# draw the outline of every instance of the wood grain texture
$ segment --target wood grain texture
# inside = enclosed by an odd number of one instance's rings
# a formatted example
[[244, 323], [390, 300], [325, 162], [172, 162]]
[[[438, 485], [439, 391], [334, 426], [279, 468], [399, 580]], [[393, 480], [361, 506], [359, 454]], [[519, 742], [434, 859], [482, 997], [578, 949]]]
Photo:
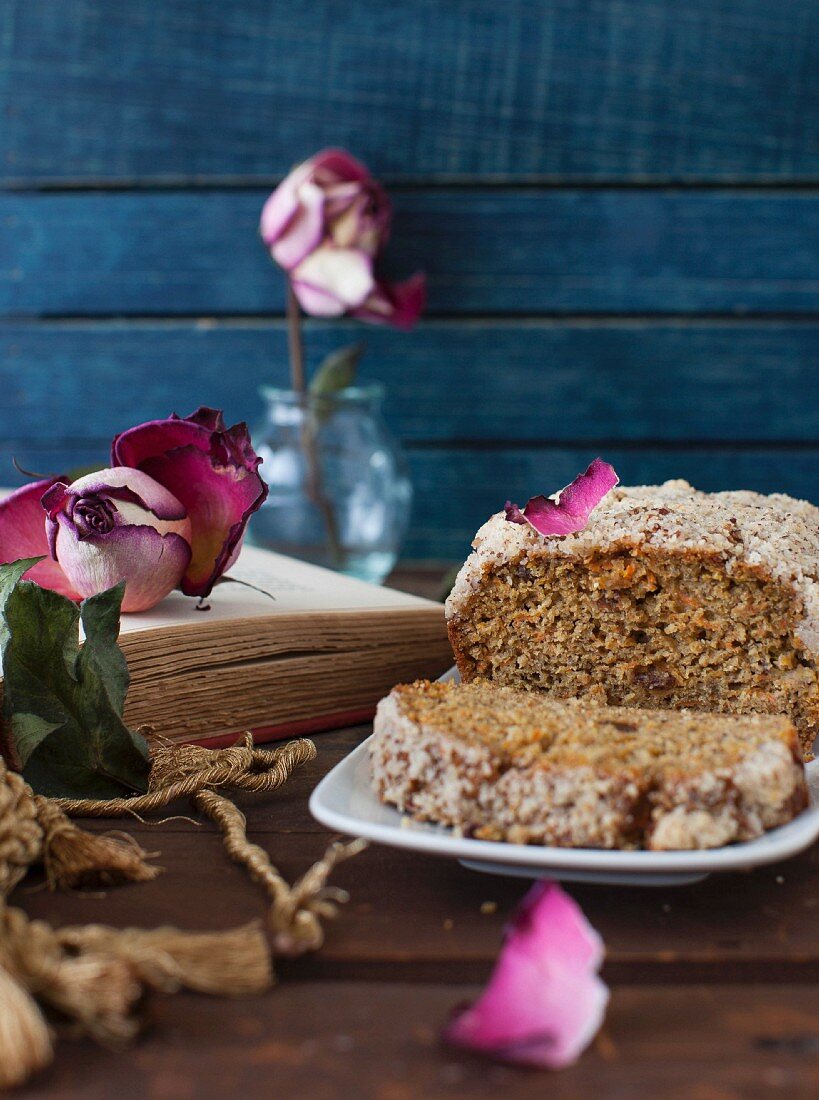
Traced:
[[[410, 335], [371, 326], [309, 324], [306, 333], [307, 355], [313, 368], [330, 349], [361, 339], [367, 344], [360, 375], [363, 382], [380, 381], [386, 387], [385, 414], [391, 429], [407, 443], [466, 441], [553, 444], [576, 441], [685, 442], [691, 440], [789, 442], [819, 439], [819, 321], [788, 322], [612, 321], [426, 322]], [[231, 420], [261, 421], [261, 384], [287, 385], [286, 338], [283, 323], [259, 321], [0, 323], [0, 434], [8, 445], [23, 443], [29, 448], [53, 441], [106, 443], [127, 425], [178, 411], [183, 416], [202, 402], [225, 409]]]
[[[768, 493], [779, 492], [816, 501], [819, 481], [819, 443], [792, 447], [745, 443], [624, 447], [616, 442], [591, 441], [573, 446], [513, 446], [507, 443], [485, 448], [478, 445], [411, 446], [407, 454], [415, 492], [410, 528], [403, 550], [404, 559], [460, 561], [467, 556], [474, 533], [492, 513], [499, 511], [508, 498], [523, 504], [531, 495], [553, 492], [568, 484], [598, 453], [614, 465], [624, 484], [650, 484], [681, 476], [702, 490], [713, 491], [742, 487]], [[24, 481], [11, 464], [13, 456], [26, 469], [45, 475], [64, 473], [77, 466], [104, 466], [109, 460], [106, 442], [101, 440], [95, 445], [85, 440], [54, 447], [41, 443], [0, 441], [0, 484], [11, 485]]]
[[[604, 976], [613, 991], [602, 1032], [575, 1067], [549, 1075], [493, 1064], [442, 1046], [438, 1033], [458, 1004], [474, 999], [497, 957], [504, 921], [527, 887], [520, 880], [476, 874], [452, 862], [375, 846], [337, 869], [332, 880], [352, 893], [319, 954], [278, 965], [280, 983], [265, 996], [232, 1001], [189, 995], [151, 999], [146, 1006], [146, 1034], [128, 1051], [106, 1051], [86, 1041], [60, 1043], [57, 1062], [18, 1094], [28, 1100], [104, 1100], [172, 1097], [176, 1100], [277, 1095], [332, 1100], [350, 1095], [369, 1100], [478, 1096], [625, 1098], [639, 1095], [684, 1100], [815, 1096], [819, 1087], [816, 1052], [819, 1047], [819, 953], [814, 927], [819, 900], [819, 845], [786, 863], [678, 888], [568, 886], [607, 945]], [[262, 894], [226, 856], [214, 828], [178, 816], [157, 824], [121, 823], [157, 856], [166, 873], [153, 882], [96, 893], [49, 894], [30, 880], [13, 895], [15, 904], [58, 925], [96, 920], [118, 926], [173, 924], [190, 929], [225, 929], [262, 914]], [[275, 794], [241, 798], [251, 837], [269, 851], [286, 876], [293, 878], [321, 853], [330, 835], [308, 815], [307, 799], [317, 780], [370, 731], [362, 726], [317, 737], [318, 755]], [[119, 822], [85, 823], [102, 832]]]
[[[819, 293], [819, 192], [568, 189], [538, 191], [461, 189], [395, 190], [394, 234], [387, 255], [391, 271], [400, 278], [422, 268], [428, 272], [430, 314], [647, 313], [779, 313], [815, 311]], [[179, 314], [282, 313], [284, 280], [258, 239], [258, 220], [267, 190], [216, 191], [32, 194], [0, 194], [0, 223], [4, 240], [0, 279], [0, 312], [32, 315]]]
[[819, 990], [785, 985], [736, 988], [729, 985], [615, 988], [602, 1033], [576, 1065], [556, 1074], [499, 1065], [443, 1046], [438, 1035], [456, 1006], [475, 999], [480, 989], [473, 985], [382, 984], [323, 982], [281, 985], [266, 996], [230, 1003], [188, 995], [153, 1000], [148, 1007], [149, 1035], [129, 1051], [106, 1051], [86, 1041], [60, 1044], [57, 1064], [16, 1095], [23, 1100], [109, 1100], [113, 1094], [124, 1100], [218, 1100], [231, 1095], [255, 1100], [273, 1095], [306, 1100], [392, 1100], [478, 1098], [623, 1100], [638, 1096], [685, 1100], [766, 1100], [781, 1095], [792, 1099], [814, 1097], [819, 1089], [818, 1030]]
[[314, 0], [308, 5], [271, 4], [268, 0], [177, 0], [172, 4], [111, 4], [101, 0], [6, 0], [0, 15], [1, 173], [8, 181], [109, 180], [274, 176], [327, 143], [349, 146], [384, 176], [399, 178], [769, 179], [816, 178], [819, 173], [819, 10], [813, 0], [689, 0], [682, 9], [670, 0], [505, 0], [419, 0], [386, 6], [381, 0]]

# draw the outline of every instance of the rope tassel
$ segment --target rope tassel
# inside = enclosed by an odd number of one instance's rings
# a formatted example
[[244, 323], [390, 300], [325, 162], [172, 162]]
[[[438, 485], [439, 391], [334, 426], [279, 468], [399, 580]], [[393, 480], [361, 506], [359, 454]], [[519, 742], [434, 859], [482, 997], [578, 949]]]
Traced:
[[48, 1026], [36, 1002], [23, 986], [0, 965], [0, 1090], [20, 1085], [36, 1072], [50, 1064], [53, 1056], [53, 1050]]
[[51, 889], [61, 888], [115, 885], [122, 882], [141, 882], [153, 880], [162, 870], [158, 867], [147, 863], [148, 855], [131, 837], [124, 835], [121, 839], [111, 836], [97, 835], [81, 829], [72, 822], [58, 805], [40, 796], [36, 796], [37, 819], [43, 831], [43, 860], [47, 881]]
[[335, 843], [291, 888], [262, 848], [248, 840], [245, 817], [224, 792], [272, 792], [284, 784], [295, 769], [316, 757], [315, 745], [302, 738], [270, 750], [256, 749], [251, 734], [245, 734], [235, 746], [218, 751], [153, 739], [149, 790], [145, 795], [101, 801], [47, 799], [34, 794], [19, 774], [10, 772], [0, 757], [0, 1088], [17, 1084], [50, 1062], [53, 1055], [51, 1035], [40, 1006], [44, 1005], [98, 1041], [116, 1045], [130, 1041], [139, 1029], [135, 1010], [146, 989], [170, 993], [185, 987], [203, 993], [234, 995], [260, 993], [273, 983], [270, 942], [260, 921], [227, 932], [191, 933], [172, 928], [119, 930], [96, 924], [55, 930], [43, 921], [29, 921], [22, 911], [7, 907], [4, 900], [33, 863], [43, 863], [50, 888], [152, 880], [160, 871], [133, 839], [84, 832], [66, 816], [110, 817], [147, 814], [185, 797], [220, 828], [227, 852], [262, 887], [270, 902], [267, 925], [275, 954], [293, 956], [320, 947], [324, 938], [323, 921], [336, 915], [338, 904], [348, 899], [345, 891], [326, 885], [334, 866], [365, 848], [367, 842]]
[[212, 791], [201, 791], [193, 800], [196, 807], [217, 824], [221, 831], [227, 851], [233, 861], [245, 866], [251, 878], [262, 887], [272, 903], [269, 915], [269, 925], [276, 954], [291, 956], [318, 949], [325, 940], [320, 918], [333, 918], [337, 911], [337, 903], [348, 900], [346, 892], [326, 887], [327, 878], [336, 864], [357, 854], [367, 846], [367, 841], [359, 840], [347, 844], [333, 843], [324, 856], [291, 888], [272, 863], [264, 849], [248, 840], [245, 817], [233, 803]]
[[59, 945], [77, 952], [101, 952], [126, 962], [144, 985], [161, 992], [172, 993], [184, 988], [203, 993], [236, 996], [261, 993], [271, 986], [272, 978], [270, 952], [261, 924], [257, 921], [231, 931], [214, 933], [190, 933], [167, 927], [150, 930], [132, 929], [118, 930], [99, 925], [92, 925], [60, 929], [57, 934]]
[[160, 869], [147, 863], [148, 855], [129, 837], [118, 838], [92, 834], [81, 829], [68, 818], [57, 802], [35, 794], [20, 775], [9, 770], [0, 757], [0, 897], [7, 895], [35, 863], [43, 863], [49, 888], [111, 885], [122, 882], [150, 881], [160, 873]]

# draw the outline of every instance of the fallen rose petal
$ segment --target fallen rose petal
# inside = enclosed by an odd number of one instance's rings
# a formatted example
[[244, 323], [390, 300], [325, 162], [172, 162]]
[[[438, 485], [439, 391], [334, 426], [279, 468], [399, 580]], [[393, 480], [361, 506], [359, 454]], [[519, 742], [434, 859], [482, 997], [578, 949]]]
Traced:
[[45, 525], [45, 518], [41, 501], [43, 494], [62, 479], [55, 478], [34, 481], [18, 489], [0, 501], [0, 564], [5, 564], [19, 559], [43, 555], [45, 559], [29, 569], [23, 577], [73, 600], [81, 600], [81, 596], [72, 585], [57, 562], [51, 559]]
[[361, 320], [376, 324], [387, 324], [397, 328], [407, 330], [413, 327], [423, 310], [426, 302], [426, 276], [422, 273], [417, 273], [400, 284], [390, 284], [382, 280], [376, 282], [374, 289], [357, 309], [352, 310], [351, 315]]
[[174, 415], [165, 420], [147, 422], [118, 435], [112, 443], [112, 465], [138, 468], [148, 474], [172, 493], [184, 506], [190, 520], [192, 557], [181, 583], [182, 592], [192, 596], [207, 596], [218, 578], [229, 568], [238, 555], [249, 518], [262, 504], [267, 495], [267, 487], [258, 473], [261, 460], [253, 450], [246, 425], [241, 423], [227, 429], [220, 411], [203, 407], [184, 419]]
[[150, 609], [177, 586], [191, 558], [190, 536], [191, 524], [181, 503], [164, 487], [144, 472], [126, 467], [116, 467], [89, 474], [68, 485], [59, 482], [52, 484], [42, 496], [42, 506], [46, 511], [45, 526], [51, 555], [82, 596], [88, 597], [103, 591], [124, 580], [126, 584], [122, 605], [123, 613]]
[[565, 535], [581, 531], [586, 525], [592, 511], [620, 481], [612, 466], [596, 458], [583, 473], [557, 495], [557, 500], [541, 495], [531, 498], [522, 510], [515, 504], [508, 502], [505, 506], [506, 519], [512, 523], [529, 525], [544, 536]]
[[480, 998], [472, 1006], [459, 1010], [442, 1035], [446, 1042], [510, 1062], [560, 1069], [575, 1062], [602, 1024], [609, 993], [597, 973], [604, 954], [601, 938], [588, 923], [578, 905], [554, 882], [539, 882], [529, 891], [506, 929], [503, 948], [487, 986]]

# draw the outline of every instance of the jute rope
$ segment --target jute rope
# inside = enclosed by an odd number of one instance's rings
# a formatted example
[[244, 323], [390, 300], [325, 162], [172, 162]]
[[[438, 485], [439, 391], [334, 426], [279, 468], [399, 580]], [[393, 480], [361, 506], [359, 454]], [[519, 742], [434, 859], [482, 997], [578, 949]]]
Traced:
[[138, 1028], [132, 1011], [144, 988], [171, 992], [180, 988], [234, 995], [267, 989], [272, 981], [271, 950], [258, 922], [226, 933], [194, 934], [171, 928], [118, 930], [97, 925], [57, 930], [6, 905], [5, 898], [34, 862], [43, 862], [50, 887], [148, 880], [160, 872], [131, 838], [90, 834], [78, 828], [67, 815], [94, 817], [141, 816], [160, 810], [185, 797], [220, 828], [228, 854], [262, 887], [270, 903], [267, 923], [275, 955], [298, 955], [323, 943], [322, 919], [333, 917], [347, 893], [326, 884], [334, 865], [360, 851], [365, 843], [332, 844], [322, 858], [290, 887], [264, 850], [247, 839], [245, 818], [224, 791], [269, 792], [278, 789], [296, 769], [316, 756], [314, 744], [302, 738], [271, 750], [257, 748], [248, 733], [234, 746], [219, 751], [175, 744], [152, 737], [147, 729], [152, 757], [149, 789], [146, 795], [108, 800], [51, 800], [35, 795], [19, 775], [9, 771], [0, 758], [0, 1088], [19, 1083], [53, 1058], [51, 1034], [40, 1005], [79, 1025], [81, 1031], [105, 1043], [127, 1042]]

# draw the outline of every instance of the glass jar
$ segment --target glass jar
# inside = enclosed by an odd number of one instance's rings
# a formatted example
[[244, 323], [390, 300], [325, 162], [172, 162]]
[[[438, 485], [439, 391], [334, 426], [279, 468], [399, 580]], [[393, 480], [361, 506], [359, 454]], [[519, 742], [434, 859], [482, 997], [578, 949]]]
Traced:
[[381, 583], [396, 563], [409, 520], [412, 490], [404, 457], [379, 413], [384, 391], [382, 386], [351, 387], [330, 395], [300, 395], [293, 391], [264, 387], [259, 391], [267, 403], [266, 420], [252, 432], [254, 449], [264, 459], [260, 472], [270, 488], [267, 500], [250, 521], [248, 542], [372, 582]]

